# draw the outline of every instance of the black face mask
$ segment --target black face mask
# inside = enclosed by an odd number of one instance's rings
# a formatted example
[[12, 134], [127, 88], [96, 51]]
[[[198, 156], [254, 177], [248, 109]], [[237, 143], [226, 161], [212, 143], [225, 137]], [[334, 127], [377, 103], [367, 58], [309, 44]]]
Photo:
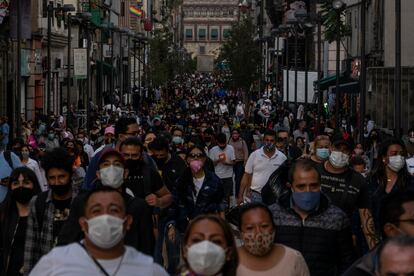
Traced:
[[61, 185], [49, 185], [53, 193], [58, 196], [63, 196], [67, 194], [71, 189], [72, 187], [70, 182], [69, 184]]
[[225, 146], [219, 146], [220, 149], [223, 150], [227, 147]]
[[208, 143], [209, 142], [211, 142], [211, 137], [204, 137], [204, 141]]
[[167, 160], [167, 158], [160, 158], [152, 157], [154, 160], [158, 168], [158, 169], [162, 169], [164, 166]]
[[12, 190], [11, 193], [12, 198], [18, 202], [24, 204], [28, 203], [34, 195], [34, 190], [30, 188], [23, 187], [19, 187], [19, 188]]
[[127, 159], [126, 162], [127, 167], [130, 173], [131, 172], [132, 172], [136, 170], [140, 167], [140, 161], [139, 159], [135, 160], [131, 159]]

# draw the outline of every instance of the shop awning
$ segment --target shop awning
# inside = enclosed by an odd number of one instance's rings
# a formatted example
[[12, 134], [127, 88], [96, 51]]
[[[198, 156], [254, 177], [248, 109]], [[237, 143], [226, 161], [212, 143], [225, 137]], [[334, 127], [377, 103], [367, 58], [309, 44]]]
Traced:
[[111, 68], [112, 70], [113, 66], [111, 66], [111, 64], [104, 62], [102, 62], [98, 60], [96, 64], [97, 66], [97, 70], [98, 74], [101, 74], [101, 62], [103, 65], [103, 74], [106, 75], [110, 75], [111, 73]]
[[[327, 90], [329, 87], [337, 85], [336, 84], [336, 75], [332, 75], [324, 77], [320, 81], [320, 90]], [[340, 76], [340, 85], [349, 81], [348, 77], [347, 77], [342, 74]], [[315, 86], [317, 86], [317, 80], [315, 83]]]
[[[339, 85], [339, 89], [340, 93], [345, 94], [358, 94], [360, 90], [360, 83], [358, 82], [350, 82], [342, 84]], [[336, 87], [335, 86], [332, 90], [332, 93], [336, 93]]]

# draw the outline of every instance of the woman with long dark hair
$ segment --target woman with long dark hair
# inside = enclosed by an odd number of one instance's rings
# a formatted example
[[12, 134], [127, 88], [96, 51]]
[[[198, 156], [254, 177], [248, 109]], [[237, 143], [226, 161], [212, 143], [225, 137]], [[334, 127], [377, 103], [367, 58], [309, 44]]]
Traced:
[[0, 253], [2, 265], [0, 267], [1, 268], [0, 275], [17, 276], [22, 275], [24, 246], [27, 223], [27, 218], [29, 214], [31, 198], [41, 192], [39, 183], [35, 174], [31, 169], [24, 167], [19, 167], [12, 172], [9, 178], [8, 186], [9, 192], [5, 201], [0, 210]]
[[413, 178], [408, 173], [405, 160], [406, 154], [406, 148], [403, 142], [399, 139], [391, 138], [391, 139], [384, 141], [379, 149], [378, 156], [378, 161], [369, 178], [369, 188], [371, 193], [372, 211], [376, 225], [378, 226], [379, 210], [383, 200], [391, 194], [398, 192], [401, 192], [409, 190], [414, 190]]

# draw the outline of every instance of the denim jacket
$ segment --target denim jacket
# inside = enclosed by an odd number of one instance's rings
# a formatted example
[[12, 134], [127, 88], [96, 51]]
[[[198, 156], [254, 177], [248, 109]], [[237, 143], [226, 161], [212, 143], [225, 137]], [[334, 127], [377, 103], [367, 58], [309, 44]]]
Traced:
[[222, 182], [214, 172], [205, 170], [205, 179], [197, 196], [196, 197], [194, 183], [193, 183], [191, 174], [187, 171], [177, 181], [176, 187], [173, 191], [173, 197], [174, 201], [170, 211], [170, 219], [172, 223], [174, 223], [180, 232], [184, 232], [190, 220], [201, 214], [218, 213], [224, 211], [226, 206], [226, 202], [224, 202], [224, 192]]

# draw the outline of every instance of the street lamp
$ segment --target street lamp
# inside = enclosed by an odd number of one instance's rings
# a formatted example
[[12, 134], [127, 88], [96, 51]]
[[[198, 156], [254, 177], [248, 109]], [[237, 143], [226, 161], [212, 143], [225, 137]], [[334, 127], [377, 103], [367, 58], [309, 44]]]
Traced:
[[344, 2], [340, 0], [335, 0], [331, 3], [333, 8], [336, 13], [336, 24], [337, 30], [336, 29], [337, 34], [336, 43], [336, 94], [335, 113], [336, 125], [338, 128], [340, 124], [339, 114], [340, 102], [341, 95], [339, 87], [340, 83], [340, 52], [341, 32], [340, 34], [341, 28], [340, 29], [341, 21], [341, 13], [346, 6]]
[[[64, 14], [66, 13], [75, 11], [74, 6], [70, 4], [66, 4], [61, 7], [54, 7], [53, 2], [49, 2], [47, 6], [47, 35], [48, 39], [47, 44], [47, 68], [48, 66], [47, 75], [47, 88], [46, 99], [45, 103], [46, 111], [50, 108], [51, 86], [51, 72], [52, 68], [51, 63], [51, 41], [52, 35], [51, 30], [52, 20], [52, 16], [54, 11]], [[70, 43], [70, 31], [68, 28], [68, 47]], [[68, 72], [69, 70], [68, 79], [70, 75], [70, 63], [68, 63]], [[70, 59], [70, 53], [67, 58]], [[68, 88], [69, 90], [69, 83]], [[70, 47], [69, 48], [70, 51]]]
[[67, 22], [68, 34], [68, 38], [67, 45], [68, 49], [67, 58], [67, 93], [66, 97], [67, 105], [67, 112], [69, 111], [70, 101], [70, 96], [71, 76], [71, 40], [72, 42], [71, 35], [72, 14], [68, 12], [72, 12], [75, 11], [75, 7], [73, 5], [69, 4], [64, 4], [63, 9], [63, 11], [68, 13]]
[[394, 99], [395, 103], [394, 114], [394, 120], [395, 134], [394, 132], [395, 137], [400, 138], [402, 133], [401, 132], [401, 112], [402, 114], [401, 107], [401, 0], [396, 0], [395, 3], [395, 66], [394, 79], [395, 77], [394, 84], [394, 94], [395, 92]]

